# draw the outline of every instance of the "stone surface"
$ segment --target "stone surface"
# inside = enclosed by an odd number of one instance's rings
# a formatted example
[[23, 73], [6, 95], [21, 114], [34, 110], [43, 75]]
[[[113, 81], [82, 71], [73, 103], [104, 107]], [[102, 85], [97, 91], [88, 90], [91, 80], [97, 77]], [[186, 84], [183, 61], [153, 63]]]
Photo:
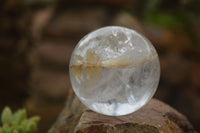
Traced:
[[131, 114], [124, 116], [107, 116], [96, 113], [88, 109], [84, 109], [84, 108], [73, 94], [70, 99], [69, 98], [64, 110], [60, 115], [57, 121], [48, 133], [83, 133], [131, 133], [135, 132], [148, 133], [197, 133], [185, 116], [184, 116], [177, 111], [166, 104], [158, 100], [154, 99], [150, 100], [148, 104], [147, 104], [139, 110]]
[[154, 133], [194, 133], [196, 132], [190, 124], [185, 117], [172, 108], [165, 104], [157, 100], [153, 99], [145, 106], [136, 112], [129, 115], [117, 117], [107, 116], [98, 114], [90, 110], [86, 110], [82, 115], [78, 124], [75, 129], [75, 133], [108, 133], [131, 133], [135, 132]]
[[82, 104], [80, 102], [77, 97], [74, 93], [71, 87], [69, 90], [68, 88], [68, 95], [65, 106], [62, 112], [59, 116], [57, 120], [54, 125], [53, 125], [49, 131], [49, 133], [73, 133], [74, 130], [80, 118], [83, 111], [84, 109], [85, 111], [85, 106]]
[[137, 110], [149, 101], [155, 92], [159, 81], [160, 71], [160, 67], [157, 53], [153, 46], [146, 38], [135, 31], [124, 27], [112, 26], [109, 27], [105, 27], [92, 32], [84, 37], [78, 44], [75, 49], [72, 55], [70, 63], [70, 77], [73, 89], [82, 102], [89, 108], [99, 113], [116, 116], [129, 114]]

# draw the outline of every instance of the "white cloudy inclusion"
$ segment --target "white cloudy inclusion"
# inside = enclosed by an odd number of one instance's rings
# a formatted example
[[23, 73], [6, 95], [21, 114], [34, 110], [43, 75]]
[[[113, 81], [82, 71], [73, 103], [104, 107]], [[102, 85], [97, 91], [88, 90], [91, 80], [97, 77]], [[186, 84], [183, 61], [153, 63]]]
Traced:
[[102, 114], [116, 116], [129, 114], [137, 110], [147, 103], [151, 99], [157, 88], [159, 82], [160, 74], [160, 66], [158, 56], [156, 51], [152, 44], [143, 36], [135, 31], [131, 29], [115, 26], [109, 26], [94, 31], [85, 36], [78, 44], [74, 50], [71, 58], [70, 65], [70, 77], [73, 89], [80, 100], [89, 108], [94, 111]]

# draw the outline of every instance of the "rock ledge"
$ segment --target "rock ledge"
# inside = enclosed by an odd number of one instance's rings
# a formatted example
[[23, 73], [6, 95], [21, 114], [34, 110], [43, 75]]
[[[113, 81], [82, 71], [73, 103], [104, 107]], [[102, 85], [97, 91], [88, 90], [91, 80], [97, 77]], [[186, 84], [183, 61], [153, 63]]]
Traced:
[[[131, 114], [124, 116], [112, 117], [114, 116], [107, 116], [96, 113], [88, 109], [86, 109], [82, 112], [80, 108], [76, 117], [72, 110], [79, 106], [73, 107], [75, 106], [71, 104], [69, 105], [74, 106], [70, 109], [72, 112], [70, 116], [69, 110], [68, 112], [70, 106], [68, 106], [68, 109], [66, 107], [65, 109], [56, 123], [49, 132], [52, 133], [94, 133], [138, 133], [197, 133], [186, 117], [181, 114], [177, 111], [168, 105], [156, 99], [152, 99], [143, 107], [139, 110]], [[74, 103], [78, 102], [76, 98]], [[69, 123], [73, 123], [72, 127]], [[81, 108], [85, 108], [82, 105]]]

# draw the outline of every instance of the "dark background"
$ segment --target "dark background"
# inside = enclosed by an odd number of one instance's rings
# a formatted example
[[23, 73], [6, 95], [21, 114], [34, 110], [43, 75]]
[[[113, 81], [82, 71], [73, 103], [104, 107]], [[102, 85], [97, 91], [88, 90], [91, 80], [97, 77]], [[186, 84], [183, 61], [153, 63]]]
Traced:
[[81, 38], [89, 32], [98, 28], [109, 25], [119, 25], [135, 29], [149, 38], [156, 48], [160, 57], [161, 69], [161, 80], [157, 91], [154, 97], [159, 99], [169, 104], [188, 117], [188, 118], [194, 126], [196, 130], [200, 131], [200, 36], [200, 0], [104, 0], [1, 0], [0, 3], [0, 94], [0, 111], [6, 105], [10, 106], [13, 110], [24, 107], [28, 110], [30, 116], [37, 114], [41, 116], [42, 120], [39, 125], [39, 132], [43, 133], [47, 131], [55, 121], [58, 114], [63, 108], [68, 89], [71, 89], [68, 71], [68, 65], [72, 50]]

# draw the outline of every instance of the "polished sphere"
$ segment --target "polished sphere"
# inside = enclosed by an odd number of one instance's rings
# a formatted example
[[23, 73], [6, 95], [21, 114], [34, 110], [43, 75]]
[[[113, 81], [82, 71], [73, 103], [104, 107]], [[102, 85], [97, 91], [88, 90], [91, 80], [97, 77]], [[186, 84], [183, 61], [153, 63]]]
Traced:
[[111, 26], [107, 27], [101, 28], [90, 33], [80, 40], [74, 50], [71, 58], [69, 67], [70, 71], [70, 77], [72, 86], [75, 92], [78, 97], [87, 107], [96, 112], [107, 115], [116, 116], [129, 114], [137, 110], [147, 103], [151, 99], [155, 92], [157, 88], [159, 82], [160, 74], [160, 66], [158, 56], [156, 51], [152, 44], [143, 36], [134, 30], [123, 27], [115, 26]]

